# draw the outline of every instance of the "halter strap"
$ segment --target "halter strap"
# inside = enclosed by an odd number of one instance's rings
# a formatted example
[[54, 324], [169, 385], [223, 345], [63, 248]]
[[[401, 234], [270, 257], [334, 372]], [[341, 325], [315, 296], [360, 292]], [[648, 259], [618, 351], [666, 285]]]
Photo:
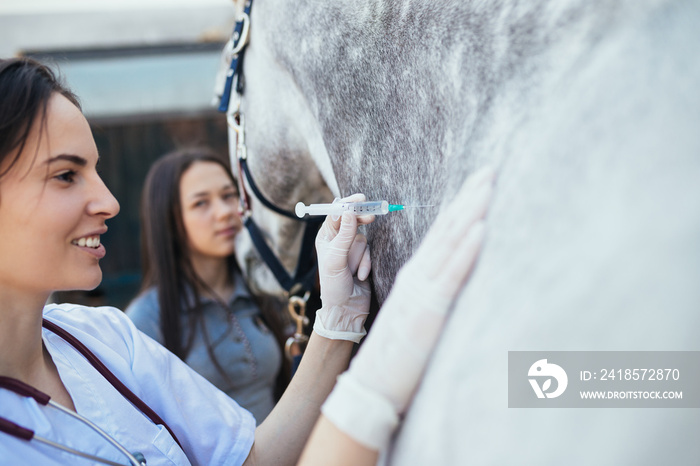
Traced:
[[[324, 218], [310, 218], [300, 219], [293, 212], [280, 208], [267, 199], [254, 181], [247, 163], [247, 152], [245, 144], [245, 123], [239, 108], [230, 108], [230, 103], [233, 92], [237, 93], [239, 97], [243, 94], [244, 81], [242, 64], [248, 42], [252, 0], [248, 0], [244, 8], [242, 19], [236, 23], [231, 39], [232, 57], [227, 73], [226, 80], [220, 99], [218, 110], [227, 114], [227, 123], [236, 133], [236, 160], [231, 156], [231, 164], [238, 163], [238, 181], [240, 194], [241, 210], [247, 230], [255, 247], [262, 259], [271, 271], [282, 288], [291, 295], [298, 293], [302, 295], [313, 288], [316, 271], [316, 264], [313, 247], [316, 234]], [[296, 270], [294, 276], [290, 275], [267, 243], [264, 235], [251, 216], [251, 202], [244, 181], [245, 177], [253, 192], [262, 205], [280, 215], [306, 224]]]
[[234, 79], [236, 83], [236, 92], [241, 94], [243, 90], [242, 67], [245, 50], [248, 41], [250, 22], [250, 12], [252, 5], [252, 0], [248, 0], [244, 8], [242, 19], [236, 23], [232, 35], [233, 41], [233, 56], [228, 70], [225, 84], [221, 98], [219, 108], [219, 112], [227, 112], [229, 107], [230, 98], [233, 87]]
[[247, 159], [240, 159], [239, 163], [253, 192], [261, 203], [269, 209], [281, 215], [296, 221], [299, 221], [307, 223], [322, 223], [325, 217], [310, 217], [300, 218], [293, 212], [281, 208], [275, 205], [265, 197], [256, 184], [253, 179], [247, 164]]

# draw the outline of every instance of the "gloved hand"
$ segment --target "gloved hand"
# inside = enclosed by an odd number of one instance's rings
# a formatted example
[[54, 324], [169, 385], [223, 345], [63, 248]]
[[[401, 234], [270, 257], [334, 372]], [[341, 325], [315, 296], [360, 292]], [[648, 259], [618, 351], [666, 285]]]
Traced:
[[[358, 343], [366, 333], [363, 326], [369, 312], [370, 298], [370, 287], [366, 280], [372, 267], [366, 238], [357, 232], [357, 224], [366, 224], [374, 221], [374, 216], [358, 216], [345, 212], [339, 220], [328, 216], [317, 234], [316, 243], [319, 265], [319, 273], [322, 308], [317, 311], [313, 330], [321, 336], [331, 339], [350, 340]], [[353, 202], [362, 202], [366, 197], [362, 194], [356, 194], [342, 200]]]
[[483, 219], [491, 196], [494, 173], [492, 169], [483, 169], [470, 177], [451, 204], [441, 212], [420, 247], [399, 272], [392, 290], [375, 320], [370, 334], [352, 362], [348, 371], [340, 376], [334, 389], [322, 408], [324, 415], [341, 430], [369, 448], [379, 450], [386, 446], [419, 383], [427, 362], [438, 339], [451, 307], [466, 281], [480, 250], [484, 234]]

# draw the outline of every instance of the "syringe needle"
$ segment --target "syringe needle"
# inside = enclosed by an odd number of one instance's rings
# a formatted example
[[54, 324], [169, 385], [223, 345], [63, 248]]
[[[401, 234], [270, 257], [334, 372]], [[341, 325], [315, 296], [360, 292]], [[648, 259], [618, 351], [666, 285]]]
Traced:
[[393, 204], [389, 204], [389, 212], [391, 212], [403, 210], [407, 208], [415, 208], [432, 207], [432, 205], [409, 205]]

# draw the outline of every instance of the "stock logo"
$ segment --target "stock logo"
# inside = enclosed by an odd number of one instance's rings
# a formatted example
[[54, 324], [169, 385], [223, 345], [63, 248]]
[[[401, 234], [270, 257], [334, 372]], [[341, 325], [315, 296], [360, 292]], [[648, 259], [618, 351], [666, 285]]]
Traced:
[[[535, 362], [528, 371], [529, 381], [534, 391], [538, 398], [555, 398], [559, 396], [565, 391], [568, 384], [568, 378], [566, 373], [559, 365], [548, 363], [546, 359], [542, 359]], [[556, 380], [556, 386], [553, 391], [549, 391], [552, 387], [552, 379]], [[543, 383], [540, 385], [540, 379]]]

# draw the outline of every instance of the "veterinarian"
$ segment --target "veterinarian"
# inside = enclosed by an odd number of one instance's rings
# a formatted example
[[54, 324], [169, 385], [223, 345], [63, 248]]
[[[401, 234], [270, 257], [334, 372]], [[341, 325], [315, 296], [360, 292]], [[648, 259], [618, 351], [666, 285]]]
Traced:
[[82, 114], [76, 97], [57, 81], [50, 69], [28, 59], [0, 60], [0, 324], [0, 457], [8, 464], [80, 464], [86, 456], [90, 463], [147, 465], [296, 464], [301, 455], [301, 464], [373, 464], [393, 432], [415, 389], [451, 305], [468, 276], [480, 248], [484, 232], [482, 221], [491, 192], [492, 173], [484, 170], [469, 180], [452, 205], [443, 211], [416, 254], [400, 272], [392, 292], [374, 324], [371, 334], [346, 372], [353, 344], [364, 335], [363, 324], [368, 310], [370, 259], [365, 238], [355, 232], [358, 224], [372, 221], [348, 215], [324, 223], [317, 238], [322, 305], [301, 365], [279, 403], [257, 429], [253, 416], [162, 346], [138, 330], [127, 316], [115, 308], [44, 304], [53, 290], [94, 289], [103, 278], [98, 261], [106, 254], [99, 237], [107, 231], [106, 221], [116, 215], [120, 207], [97, 174], [98, 153], [87, 121]]

